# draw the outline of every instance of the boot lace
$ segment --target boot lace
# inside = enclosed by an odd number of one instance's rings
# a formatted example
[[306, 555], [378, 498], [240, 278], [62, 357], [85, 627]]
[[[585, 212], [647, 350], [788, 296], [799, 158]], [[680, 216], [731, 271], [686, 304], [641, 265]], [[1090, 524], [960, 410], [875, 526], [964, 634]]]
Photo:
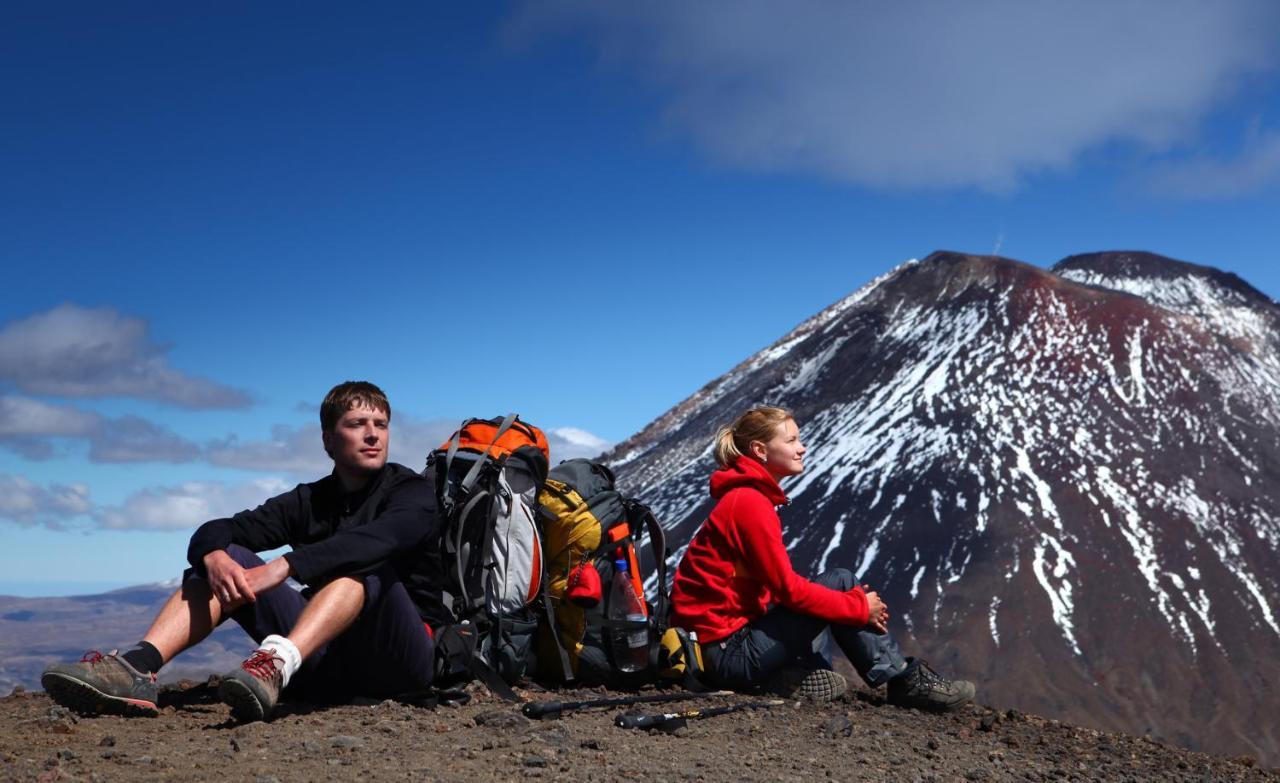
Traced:
[[951, 685], [950, 681], [943, 678], [924, 661], [920, 661], [916, 671], [916, 674], [919, 684], [926, 687], [940, 689], [945, 689]]
[[241, 664], [241, 668], [249, 673], [257, 679], [267, 680], [281, 675], [281, 671], [276, 662], [283, 664], [283, 659], [266, 649], [258, 649], [250, 657]]
[[82, 663], [86, 663], [93, 665], [103, 660], [105, 656], [96, 650], [91, 650], [86, 652], [85, 652], [80, 662]]

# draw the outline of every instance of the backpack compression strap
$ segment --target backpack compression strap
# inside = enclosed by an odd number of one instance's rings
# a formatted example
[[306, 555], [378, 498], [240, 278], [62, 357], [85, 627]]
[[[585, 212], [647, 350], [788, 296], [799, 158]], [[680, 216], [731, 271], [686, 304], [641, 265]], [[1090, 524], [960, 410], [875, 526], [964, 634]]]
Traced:
[[[518, 418], [516, 413], [512, 412], [504, 418], [496, 432], [492, 442], [485, 449], [480, 459], [477, 459], [463, 479], [459, 486], [460, 491], [464, 497], [472, 490], [474, 484], [478, 478], [482, 467], [489, 460], [489, 451], [499, 440]], [[451, 457], [455, 450], [453, 442], [450, 444], [449, 456]], [[447, 471], [448, 463], [445, 464]]]

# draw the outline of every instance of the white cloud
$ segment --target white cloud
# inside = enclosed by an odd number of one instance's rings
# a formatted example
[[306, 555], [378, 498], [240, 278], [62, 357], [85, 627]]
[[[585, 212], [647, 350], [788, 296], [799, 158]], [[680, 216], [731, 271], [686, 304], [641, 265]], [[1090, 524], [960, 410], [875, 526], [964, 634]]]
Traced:
[[1215, 158], [1200, 156], [1180, 161], [1166, 163], [1154, 169], [1144, 183], [1147, 190], [1154, 194], [1173, 198], [1190, 199], [1214, 199], [1239, 197], [1254, 194], [1280, 183], [1280, 131], [1251, 133], [1240, 153], [1235, 158]]
[[254, 508], [267, 499], [290, 489], [293, 485], [279, 478], [269, 477], [232, 485], [216, 482], [189, 482], [177, 486], [150, 488], [132, 494], [119, 506], [103, 508], [95, 513], [98, 523], [108, 529], [181, 530], [191, 529], [209, 520], [229, 516], [242, 510]]
[[294, 428], [279, 424], [272, 428], [270, 437], [264, 440], [244, 441], [233, 435], [206, 446], [206, 457], [211, 464], [223, 467], [270, 472], [280, 472], [313, 480], [332, 471], [332, 463], [323, 450], [319, 428], [318, 424]]
[[757, 170], [797, 171], [848, 182], [891, 189], [971, 187], [1008, 191], [1032, 173], [1069, 168], [1084, 151], [1117, 141], [1158, 152], [1191, 138], [1206, 115], [1230, 99], [1243, 79], [1273, 70], [1280, 47], [1280, 5], [1266, 0], [1208, 3], [1197, 0], [1113, 0], [1067, 3], [1038, 0], [972, 3], [931, 0], [908, 3], [854, 3], [832, 0], [701, 2], [596, 3], [585, 0], [526, 2], [509, 25], [509, 38], [522, 44], [565, 32], [589, 37], [607, 67], [632, 71], [664, 95], [668, 122], [723, 164]]
[[6, 519], [24, 526], [42, 524], [57, 528], [70, 519], [90, 512], [91, 506], [88, 487], [82, 484], [39, 486], [22, 475], [0, 474], [0, 519]]
[[0, 444], [32, 460], [50, 459], [56, 453], [51, 438], [88, 439], [90, 461], [102, 463], [141, 462], [188, 462], [200, 456], [200, 447], [166, 428], [135, 416], [107, 419], [96, 413], [69, 406], [55, 405], [30, 398], [0, 395]]
[[67, 406], [54, 405], [30, 398], [11, 396], [0, 396], [0, 437], [15, 436], [79, 436], [86, 437], [97, 431], [101, 418], [96, 414]]
[[[332, 471], [332, 462], [322, 450], [319, 423], [297, 427], [278, 425], [273, 427], [270, 439], [255, 441], [242, 441], [234, 436], [210, 444], [206, 449], [206, 458], [213, 464], [224, 467], [288, 474], [301, 480], [313, 480]], [[421, 421], [395, 414], [391, 420], [390, 459], [419, 472], [424, 468], [426, 456], [446, 442], [462, 421], [442, 420]], [[584, 430], [570, 427], [546, 430], [553, 465], [564, 459], [599, 456], [613, 444]]]
[[243, 392], [206, 379], [192, 376], [168, 366], [165, 347], [151, 341], [145, 320], [124, 316], [109, 308], [88, 309], [72, 304], [65, 304], [6, 324], [0, 330], [0, 380], [28, 393], [68, 397], [127, 397], [159, 401], [194, 409], [247, 407], [250, 398]]
[[584, 430], [571, 427], [560, 427], [548, 432], [549, 447], [553, 466], [564, 460], [576, 458], [593, 458], [599, 456], [612, 447], [612, 443]]
[[187, 462], [197, 459], [201, 454], [200, 446], [161, 426], [135, 416], [125, 416], [117, 419], [104, 420], [100, 429], [90, 439], [89, 457], [91, 461], [103, 463], [159, 462], [176, 463]]

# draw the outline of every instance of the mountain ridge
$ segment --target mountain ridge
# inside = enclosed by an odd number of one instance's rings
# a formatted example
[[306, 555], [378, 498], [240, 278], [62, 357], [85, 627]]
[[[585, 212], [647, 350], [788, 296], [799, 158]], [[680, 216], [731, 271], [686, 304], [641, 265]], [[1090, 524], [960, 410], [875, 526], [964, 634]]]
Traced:
[[[709, 507], [706, 489], [713, 430], [755, 403], [781, 404], [795, 412], [811, 451], [806, 473], [784, 484], [792, 503], [783, 513], [785, 542], [802, 573], [845, 564], [869, 579], [899, 612], [904, 637], [1016, 706], [1110, 728], [1163, 731], [1194, 747], [1200, 741], [1267, 754], [1280, 752], [1280, 734], [1260, 721], [1266, 704], [1245, 682], [1208, 673], [1243, 671], [1272, 683], [1280, 678], [1280, 625], [1267, 595], [1277, 594], [1280, 503], [1271, 487], [1279, 473], [1280, 312], [1272, 300], [1244, 295], [1204, 268], [1147, 254], [1125, 267], [1116, 260], [1134, 253], [1075, 255], [1057, 273], [1011, 259], [941, 251], [899, 266], [824, 310], [696, 392], [608, 454], [625, 489], [651, 503], [675, 542], [686, 542]], [[1147, 635], [1149, 644], [1111, 637], [1116, 627]], [[1210, 737], [1197, 735], [1204, 718], [1218, 719]]]

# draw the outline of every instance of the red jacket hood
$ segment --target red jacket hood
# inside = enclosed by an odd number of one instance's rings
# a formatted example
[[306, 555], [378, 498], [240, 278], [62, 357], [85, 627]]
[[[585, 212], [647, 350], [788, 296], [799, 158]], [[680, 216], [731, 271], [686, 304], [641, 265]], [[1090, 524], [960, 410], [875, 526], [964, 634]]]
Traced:
[[788, 503], [787, 498], [776, 480], [760, 462], [748, 456], [740, 456], [732, 466], [717, 469], [711, 476], [710, 482], [712, 498], [718, 499], [732, 489], [745, 486], [752, 487], [763, 493], [773, 506], [779, 506]]

